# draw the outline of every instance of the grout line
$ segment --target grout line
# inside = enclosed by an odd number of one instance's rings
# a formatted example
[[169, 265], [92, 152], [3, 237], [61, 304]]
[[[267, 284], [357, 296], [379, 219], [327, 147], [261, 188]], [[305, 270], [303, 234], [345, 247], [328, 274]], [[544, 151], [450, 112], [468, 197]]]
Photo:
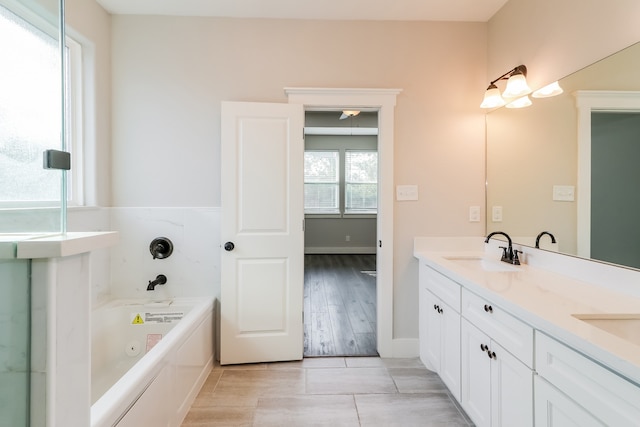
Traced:
[[356, 395], [355, 394], [351, 394], [353, 401], [354, 407], [356, 412], [357, 420], [358, 418], [358, 423], [361, 427], [362, 423], [361, 418], [356, 399]]

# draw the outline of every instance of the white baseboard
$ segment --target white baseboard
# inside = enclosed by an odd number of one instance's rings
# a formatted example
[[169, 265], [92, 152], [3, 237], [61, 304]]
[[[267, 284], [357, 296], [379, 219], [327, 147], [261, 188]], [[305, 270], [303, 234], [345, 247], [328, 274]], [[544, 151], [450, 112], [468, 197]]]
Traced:
[[393, 339], [392, 345], [393, 347], [393, 358], [412, 358], [419, 357], [419, 340], [416, 338], [413, 339], [407, 338], [403, 339]]
[[305, 247], [304, 253], [307, 254], [376, 254], [376, 250], [375, 246], [373, 247]]

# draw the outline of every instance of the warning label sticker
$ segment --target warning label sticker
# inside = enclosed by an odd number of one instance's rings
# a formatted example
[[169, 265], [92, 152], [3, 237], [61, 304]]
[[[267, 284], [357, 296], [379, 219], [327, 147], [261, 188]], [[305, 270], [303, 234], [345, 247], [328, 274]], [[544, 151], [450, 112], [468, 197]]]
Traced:
[[141, 325], [146, 323], [157, 324], [172, 323], [177, 322], [184, 317], [184, 312], [146, 312], [144, 313], [131, 313], [131, 320], [132, 318], [131, 324], [136, 325]]
[[145, 313], [144, 321], [147, 323], [171, 323], [176, 322], [180, 320], [184, 317], [184, 312], [158, 312], [156, 313]]

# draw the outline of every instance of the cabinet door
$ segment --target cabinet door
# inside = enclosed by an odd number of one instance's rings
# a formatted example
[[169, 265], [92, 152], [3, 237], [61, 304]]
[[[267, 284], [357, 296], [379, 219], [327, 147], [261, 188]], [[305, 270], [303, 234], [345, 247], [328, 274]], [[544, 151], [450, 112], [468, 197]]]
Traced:
[[436, 371], [435, 367], [431, 366], [427, 358], [427, 353], [429, 345], [427, 337], [428, 317], [429, 313], [428, 312], [427, 290], [423, 283], [422, 265], [421, 267], [419, 278], [419, 326], [418, 324], [419, 332], [419, 355], [422, 362], [428, 369]]
[[425, 345], [424, 346], [424, 362], [427, 367], [440, 374], [441, 353], [442, 351], [441, 340], [442, 317], [439, 313], [439, 308], [442, 304], [439, 299], [435, 297], [432, 293], [425, 289], [423, 295], [425, 318], [424, 330]]
[[452, 307], [442, 303], [441, 308], [442, 312], [440, 313], [441, 321], [441, 338], [442, 348], [440, 364], [440, 376], [456, 400], [460, 401], [460, 373], [461, 369], [460, 364], [461, 345], [460, 338], [460, 315]]
[[491, 425], [491, 360], [483, 349], [491, 344], [489, 337], [463, 319], [461, 326], [461, 378], [462, 396], [461, 405], [476, 426], [481, 427]]
[[605, 426], [583, 408], [539, 376], [535, 376], [534, 380], [535, 386], [535, 427], [599, 427]]
[[506, 427], [515, 426], [533, 426], [533, 371], [496, 343], [492, 342], [490, 347], [491, 355], [491, 416], [492, 426], [502, 426]]
[[579, 405], [601, 420], [603, 424], [613, 426], [639, 426], [640, 414], [640, 387], [624, 379], [615, 373], [591, 360], [556, 340], [542, 333], [536, 333], [536, 368], [539, 375]]

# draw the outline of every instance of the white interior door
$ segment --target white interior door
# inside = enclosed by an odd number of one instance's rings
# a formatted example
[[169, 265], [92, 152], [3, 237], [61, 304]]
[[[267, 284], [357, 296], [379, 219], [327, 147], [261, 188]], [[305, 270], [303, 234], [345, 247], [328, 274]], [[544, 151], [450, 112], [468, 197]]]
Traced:
[[303, 359], [303, 283], [304, 279], [303, 138], [304, 114], [302, 105], [222, 102], [221, 190], [222, 206], [221, 234], [223, 247], [221, 265], [221, 327], [220, 364], [232, 364]]

